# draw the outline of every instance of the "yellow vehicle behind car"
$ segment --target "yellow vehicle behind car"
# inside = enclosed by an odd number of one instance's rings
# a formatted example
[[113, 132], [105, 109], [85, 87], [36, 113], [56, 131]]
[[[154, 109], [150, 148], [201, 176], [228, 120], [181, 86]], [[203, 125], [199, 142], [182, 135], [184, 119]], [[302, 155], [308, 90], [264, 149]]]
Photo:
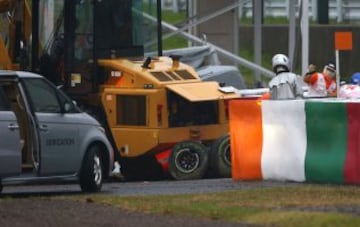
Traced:
[[[99, 97], [104, 109], [108, 125], [122, 161], [121, 160], [122, 171], [125, 176], [132, 177], [150, 174], [155, 170], [143, 168], [144, 163], [139, 162], [139, 166], [134, 167], [134, 158], [143, 157], [151, 157], [165, 151], [169, 151], [169, 171], [174, 179], [187, 179], [202, 178], [207, 170], [208, 166], [220, 176], [230, 176], [231, 169], [228, 130], [227, 100], [238, 97], [236, 93], [225, 93], [221, 91], [218, 83], [213, 81], [201, 81], [194, 69], [187, 65], [180, 63], [177, 56], [150, 58], [143, 61], [124, 59], [116, 59], [98, 60], [105, 78], [105, 84], [100, 87]], [[131, 163], [131, 169], [127, 163]]]
[[[169, 173], [174, 179], [199, 179], [210, 173], [216, 176], [230, 176], [231, 169], [229, 136], [228, 131], [227, 100], [239, 97], [235, 92], [220, 87], [217, 81], [202, 81], [193, 68], [180, 62], [180, 56], [163, 56], [143, 59], [146, 47], [145, 42], [152, 39], [153, 29], [141, 14], [143, 0], [72, 1], [60, 0], [54, 4], [50, 1], [22, 1], [18, 4], [6, 4], [0, 0], [0, 4], [4, 3], [0, 16], [8, 17], [9, 29], [8, 35], [0, 39], [0, 68], [7, 69], [38, 72], [56, 85], [61, 86], [63, 91], [82, 108], [94, 116], [103, 126], [115, 152], [115, 160], [120, 163], [122, 174], [128, 179], [162, 178]], [[161, 35], [161, 29], [158, 25], [157, 32]]]

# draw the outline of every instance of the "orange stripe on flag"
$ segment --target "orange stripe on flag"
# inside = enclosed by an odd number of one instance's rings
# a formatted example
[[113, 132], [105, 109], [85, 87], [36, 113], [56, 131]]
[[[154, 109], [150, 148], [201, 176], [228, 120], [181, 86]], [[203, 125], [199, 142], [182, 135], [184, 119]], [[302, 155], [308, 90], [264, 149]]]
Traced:
[[262, 124], [261, 101], [255, 100], [231, 100], [229, 106], [230, 128], [231, 154], [232, 166], [232, 176], [233, 180], [252, 179], [262, 179], [261, 168], [262, 136]]

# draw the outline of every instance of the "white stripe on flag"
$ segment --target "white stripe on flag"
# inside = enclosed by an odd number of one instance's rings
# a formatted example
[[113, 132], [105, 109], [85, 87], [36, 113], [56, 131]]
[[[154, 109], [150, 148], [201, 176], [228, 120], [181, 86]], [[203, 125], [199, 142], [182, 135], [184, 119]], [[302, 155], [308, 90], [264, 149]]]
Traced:
[[271, 100], [262, 102], [263, 139], [263, 143], [261, 164], [263, 179], [287, 180], [305, 182], [305, 174], [304, 165], [307, 141], [306, 137], [305, 112], [304, 108], [305, 104], [305, 100], [294, 100], [278, 101]]

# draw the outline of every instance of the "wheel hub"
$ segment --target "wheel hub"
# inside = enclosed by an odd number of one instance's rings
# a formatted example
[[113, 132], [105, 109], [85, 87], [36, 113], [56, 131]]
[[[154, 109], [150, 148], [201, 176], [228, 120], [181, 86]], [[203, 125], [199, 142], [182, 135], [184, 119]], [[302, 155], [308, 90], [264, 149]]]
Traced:
[[94, 156], [94, 179], [97, 185], [99, 185], [101, 183], [102, 179], [102, 172], [101, 167], [100, 160], [99, 156]]
[[177, 153], [175, 157], [175, 162], [176, 168], [180, 171], [184, 173], [190, 173], [196, 170], [200, 164], [200, 159], [199, 155], [195, 152], [191, 151], [191, 149], [187, 148], [183, 148], [185, 149], [182, 149], [178, 152]]

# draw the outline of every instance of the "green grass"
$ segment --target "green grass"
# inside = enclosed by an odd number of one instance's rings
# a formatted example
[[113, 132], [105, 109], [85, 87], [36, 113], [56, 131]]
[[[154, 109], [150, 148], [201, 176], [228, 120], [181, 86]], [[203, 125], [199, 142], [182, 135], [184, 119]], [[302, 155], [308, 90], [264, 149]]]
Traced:
[[[255, 82], [256, 82], [254, 78], [255, 78], [254, 72], [250, 69], [245, 67], [239, 66], [239, 69], [242, 74], [245, 81], [245, 84], [249, 87], [255, 86]], [[254, 56], [253, 51], [251, 51], [248, 49], [244, 49], [239, 51], [239, 56], [246, 59], [250, 61], [252, 61], [254, 60]], [[262, 65], [263, 67], [268, 69], [271, 70], [271, 58], [273, 57], [267, 54], [264, 54], [262, 57]], [[264, 83], [268, 83], [270, 79], [269, 77], [263, 76], [262, 75], [261, 80]]]
[[174, 24], [174, 25], [179, 24], [184, 22], [186, 18], [186, 12], [184, 11], [179, 11], [179, 13], [175, 13], [172, 11], [167, 10], [163, 10], [162, 12], [162, 16], [163, 20], [169, 23]]
[[229, 222], [253, 224], [269, 224], [277, 226], [305, 226], [309, 227], [316, 226], [360, 226], [360, 216], [355, 216], [350, 214], [333, 211], [327, 211], [315, 209], [321, 207], [348, 206], [353, 206], [360, 207], [360, 188], [356, 186], [318, 185], [307, 185], [292, 187], [261, 188], [249, 190], [233, 191], [218, 193], [183, 195], [138, 196], [120, 196], [100, 195], [96, 194], [80, 196], [60, 197], [56, 199], [74, 199], [80, 201], [86, 201], [90, 200], [99, 203], [107, 204], [116, 207], [130, 211], [161, 214], [165, 215], [170, 214], [185, 217], [198, 217], [216, 220], [224, 220]]
[[[174, 11], [168, 10], [162, 10], [161, 15], [162, 13], [162, 20], [173, 25], [179, 25], [185, 21], [186, 19], [186, 12], [184, 11], [180, 11], [177, 13], [172, 12]], [[184, 38], [178, 35], [175, 35], [171, 37], [164, 40], [163, 41], [163, 48], [164, 50], [180, 48], [189, 46], [188, 45], [188, 41]], [[156, 10], [155, 6], [153, 6], [150, 12], [151, 15], [156, 16]], [[144, 3], [144, 9], [148, 9], [148, 5]]]
[[[180, 48], [189, 46], [188, 45], [188, 43], [186, 39], [178, 35], [175, 35], [171, 37], [164, 40], [163, 43], [163, 48], [164, 50]], [[186, 13], [183, 11], [178, 12], [180, 13], [174, 13], [171, 11], [162, 11], [162, 19], [168, 23], [175, 25], [182, 23], [186, 18]]]
[[[269, 17], [265, 17], [263, 23], [266, 24], [288, 24], [289, 22], [287, 18], [285, 17], [273, 17], [267, 16]], [[253, 20], [252, 18], [248, 18], [244, 17], [245, 18], [241, 18], [239, 22], [240, 24], [244, 24], [249, 25], [253, 24]]]

